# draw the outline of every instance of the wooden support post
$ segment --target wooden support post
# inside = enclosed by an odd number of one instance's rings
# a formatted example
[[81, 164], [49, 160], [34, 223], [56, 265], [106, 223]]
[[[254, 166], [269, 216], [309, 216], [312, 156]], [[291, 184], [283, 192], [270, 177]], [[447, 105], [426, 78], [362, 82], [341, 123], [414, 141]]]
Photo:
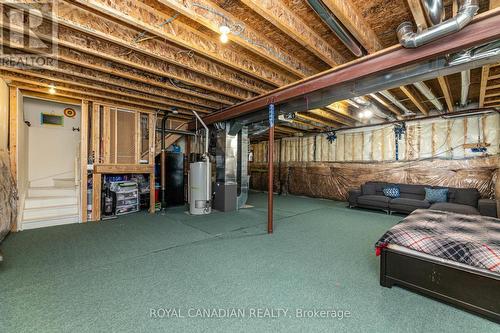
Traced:
[[268, 223], [267, 230], [268, 234], [273, 233], [273, 177], [274, 173], [273, 171], [274, 153], [273, 155], [274, 147], [274, 121], [275, 113], [274, 104], [269, 104], [269, 130], [268, 163]]
[[92, 220], [96, 222], [98, 222], [101, 218], [101, 200], [102, 178], [102, 174], [100, 173], [94, 173], [93, 176], [93, 193], [92, 216]]
[[[92, 145], [94, 161], [94, 170], [96, 166], [102, 163], [100, 159], [100, 109], [101, 105], [93, 102], [92, 115]], [[94, 171], [93, 177], [92, 184], [93, 182], [92, 199], [92, 221], [100, 221], [101, 199], [102, 176], [103, 175]]]
[[103, 147], [103, 160], [105, 164], [109, 164], [110, 162], [110, 154], [111, 130], [110, 126], [111, 124], [110, 111], [110, 107], [106, 105], [105, 105], [103, 109], [103, 125], [102, 127], [103, 131], [102, 135]]
[[80, 144], [80, 190], [81, 218], [81, 222], [83, 223], [87, 222], [87, 208], [88, 204], [87, 199], [87, 180], [88, 148], [88, 124], [89, 102], [85, 100], [82, 101], [81, 114], [80, 137], [81, 135]]
[[140, 112], [135, 112], [135, 118], [134, 122], [135, 126], [134, 125], [135, 131], [134, 130], [135, 136], [135, 159], [134, 159], [136, 164], [139, 164], [141, 159], [141, 148], [140, 150], [141, 144], [141, 134], [142, 136], [140, 123], [141, 121], [141, 116]]
[[92, 147], [93, 151], [94, 165], [102, 162], [100, 159], [100, 105], [96, 103], [93, 103], [92, 116]]

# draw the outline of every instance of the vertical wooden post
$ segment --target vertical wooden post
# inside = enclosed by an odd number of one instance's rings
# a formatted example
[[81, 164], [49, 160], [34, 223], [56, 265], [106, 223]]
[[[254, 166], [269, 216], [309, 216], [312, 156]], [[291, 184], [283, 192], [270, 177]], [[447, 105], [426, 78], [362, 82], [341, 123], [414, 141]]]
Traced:
[[135, 132], [134, 130], [135, 136], [135, 164], [139, 164], [141, 159], [141, 135], [142, 137], [141, 128], [141, 115], [139, 111], [136, 111], [135, 114]]
[[102, 179], [102, 174], [98, 173], [94, 173], [93, 176], [93, 194], [92, 215], [92, 220], [96, 222], [100, 220], [101, 216], [101, 201]]
[[275, 112], [274, 108], [274, 104], [269, 104], [269, 134], [268, 157], [268, 223], [267, 230], [269, 234], [273, 233], [273, 180], [274, 172], [273, 174], [274, 150], [274, 116]]
[[110, 141], [111, 135], [111, 126], [110, 107], [108, 106], [104, 106], [103, 111], [103, 125], [102, 127], [103, 131], [102, 135], [103, 145], [103, 160], [105, 164], [109, 164], [111, 162], [110, 159], [110, 154], [111, 146], [110, 148], [111, 139]]
[[81, 207], [81, 219], [82, 223], [87, 222], [87, 208], [88, 204], [87, 199], [87, 175], [88, 153], [88, 122], [89, 102], [83, 99], [81, 110], [80, 141], [80, 191], [81, 201], [80, 199]]
[[101, 163], [100, 158], [100, 105], [96, 103], [93, 103], [92, 116], [92, 144], [94, 159], [94, 164], [99, 164]]
[[[101, 105], [93, 102], [92, 115], [92, 144], [94, 159], [94, 167], [101, 163], [100, 156], [100, 109]], [[96, 173], [94, 171], [92, 183], [93, 184], [92, 197], [92, 221], [100, 221], [101, 199], [102, 174]]]

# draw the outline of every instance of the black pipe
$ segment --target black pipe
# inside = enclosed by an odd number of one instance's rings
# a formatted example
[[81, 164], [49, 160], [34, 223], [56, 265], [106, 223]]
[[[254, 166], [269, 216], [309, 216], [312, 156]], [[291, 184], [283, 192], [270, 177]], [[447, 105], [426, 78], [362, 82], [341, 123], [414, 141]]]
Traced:
[[167, 113], [165, 113], [163, 119], [162, 117], [161, 130], [161, 160], [160, 164], [161, 174], [161, 211], [167, 210], [166, 209], [166, 153], [165, 140], [166, 124], [168, 117]]

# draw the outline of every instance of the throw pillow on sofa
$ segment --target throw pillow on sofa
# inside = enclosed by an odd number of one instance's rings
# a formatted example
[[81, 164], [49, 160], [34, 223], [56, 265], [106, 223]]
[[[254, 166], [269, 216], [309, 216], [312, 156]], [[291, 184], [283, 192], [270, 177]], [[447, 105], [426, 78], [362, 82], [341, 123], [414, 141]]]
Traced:
[[447, 202], [448, 193], [449, 189], [439, 189], [425, 188], [425, 200], [426, 200], [431, 203], [443, 202]]
[[387, 187], [383, 188], [383, 190], [384, 196], [392, 198], [399, 198], [400, 196], [400, 191], [399, 187], [393, 186], [389, 187]]

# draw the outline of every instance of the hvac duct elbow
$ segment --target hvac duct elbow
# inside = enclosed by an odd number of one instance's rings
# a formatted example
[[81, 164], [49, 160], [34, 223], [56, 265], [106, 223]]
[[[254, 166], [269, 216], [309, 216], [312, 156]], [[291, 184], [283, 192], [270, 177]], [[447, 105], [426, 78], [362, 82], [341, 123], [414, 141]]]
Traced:
[[457, 15], [454, 17], [442, 23], [417, 33], [413, 31], [413, 26], [411, 22], [404, 22], [397, 28], [397, 35], [401, 45], [406, 48], [415, 48], [456, 32], [460, 30], [470, 22], [479, 9], [478, 0], [464, 0], [464, 1]]
[[443, 0], [420, 0], [421, 3], [428, 22], [433, 26], [439, 24], [444, 20], [445, 14], [443, 3]]

